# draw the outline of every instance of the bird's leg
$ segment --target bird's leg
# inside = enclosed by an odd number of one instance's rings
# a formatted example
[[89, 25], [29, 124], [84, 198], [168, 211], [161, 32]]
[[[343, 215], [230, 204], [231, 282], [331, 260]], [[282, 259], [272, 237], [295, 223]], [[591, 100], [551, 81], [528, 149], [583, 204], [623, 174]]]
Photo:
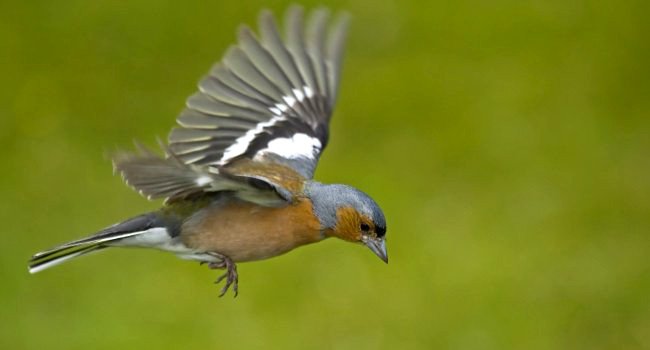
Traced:
[[207, 264], [210, 269], [226, 269], [225, 273], [216, 279], [215, 284], [219, 283], [225, 279], [226, 281], [225, 286], [221, 289], [219, 297], [224, 296], [232, 284], [234, 295], [235, 298], [238, 294], [238, 276], [236, 264], [227, 256], [216, 253], [209, 254], [219, 259], [218, 261], [202, 262]]

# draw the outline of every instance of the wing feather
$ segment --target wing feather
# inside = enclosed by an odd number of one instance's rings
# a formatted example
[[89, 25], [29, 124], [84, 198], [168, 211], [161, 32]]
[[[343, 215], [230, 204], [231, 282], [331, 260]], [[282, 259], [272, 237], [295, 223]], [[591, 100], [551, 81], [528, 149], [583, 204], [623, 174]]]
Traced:
[[[159, 156], [142, 147], [138, 154], [123, 154], [115, 158], [115, 167], [130, 185], [147, 197], [174, 200], [207, 192], [239, 191], [248, 201], [260, 194], [260, 203], [272, 203], [264, 188], [272, 188], [282, 200], [288, 200], [287, 190], [272, 176], [266, 176], [261, 169], [276, 166], [288, 168], [304, 178], [312, 177], [320, 154], [327, 144], [329, 124], [339, 85], [342, 58], [349, 19], [345, 14], [334, 22], [330, 22], [330, 13], [325, 7], [312, 11], [306, 22], [304, 10], [298, 6], [291, 6], [285, 16], [284, 39], [272, 14], [268, 11], [262, 11], [258, 19], [259, 37], [248, 26], [241, 26], [237, 33], [237, 41], [198, 83], [198, 91], [187, 99], [186, 107], [177, 118], [178, 127], [173, 128], [169, 134], [164, 156]], [[256, 174], [228, 171], [244, 159], [255, 164]], [[260, 181], [267, 182], [269, 186], [260, 186]]]

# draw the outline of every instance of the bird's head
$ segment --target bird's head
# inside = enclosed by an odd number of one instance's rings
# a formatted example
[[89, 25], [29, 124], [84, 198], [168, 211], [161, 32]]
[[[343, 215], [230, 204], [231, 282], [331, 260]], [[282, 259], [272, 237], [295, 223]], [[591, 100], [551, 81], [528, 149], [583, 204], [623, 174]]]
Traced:
[[306, 191], [313, 203], [314, 211], [327, 235], [339, 238], [347, 241], [364, 244], [384, 262], [388, 262], [386, 246], [386, 221], [382, 211], [375, 201], [366, 194], [350, 186], [337, 184], [327, 185], [314, 182], [308, 185]]

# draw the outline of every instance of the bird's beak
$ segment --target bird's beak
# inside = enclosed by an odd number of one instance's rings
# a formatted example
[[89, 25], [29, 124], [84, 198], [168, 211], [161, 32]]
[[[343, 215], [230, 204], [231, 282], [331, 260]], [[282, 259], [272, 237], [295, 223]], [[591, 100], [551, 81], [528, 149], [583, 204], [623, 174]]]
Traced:
[[385, 241], [385, 239], [381, 238], [372, 238], [369, 237], [363, 240], [363, 242], [371, 251], [377, 255], [380, 259], [386, 263], [388, 263], [388, 259]]

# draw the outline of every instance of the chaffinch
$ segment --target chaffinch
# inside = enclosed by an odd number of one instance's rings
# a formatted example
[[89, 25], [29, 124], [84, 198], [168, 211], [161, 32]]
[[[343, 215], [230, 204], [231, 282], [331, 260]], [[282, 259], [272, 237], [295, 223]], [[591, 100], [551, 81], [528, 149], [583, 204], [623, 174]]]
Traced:
[[297, 247], [335, 237], [345, 241], [364, 244], [384, 262], [388, 261], [385, 243], [386, 221], [382, 210], [368, 195], [348, 185], [319, 183], [311, 179], [320, 155], [328, 142], [328, 126], [338, 90], [341, 62], [349, 16], [342, 15], [329, 26], [329, 12], [324, 9], [314, 10], [304, 26], [302, 7], [292, 7], [287, 11], [285, 40], [281, 38], [271, 12], [263, 11], [259, 17], [260, 37], [256, 37], [248, 27], [242, 26], [238, 33], [238, 41], [198, 84], [199, 91], [187, 99], [186, 107], [177, 118], [178, 127], [171, 130], [162, 156], [138, 144], [136, 152], [117, 153], [113, 160], [114, 168], [128, 185], [149, 199], [164, 198], [164, 206], [159, 210], [139, 215], [104, 229], [91, 236], [66, 243], [33, 255], [28, 270], [35, 273], [79, 256], [113, 247], [136, 247], [153, 248], [174, 253], [181, 258], [198, 261], [212, 269], [226, 269], [217, 282], [226, 280], [219, 296], [224, 295], [232, 285], [235, 297], [239, 291], [236, 263], [267, 259], [287, 252]]

